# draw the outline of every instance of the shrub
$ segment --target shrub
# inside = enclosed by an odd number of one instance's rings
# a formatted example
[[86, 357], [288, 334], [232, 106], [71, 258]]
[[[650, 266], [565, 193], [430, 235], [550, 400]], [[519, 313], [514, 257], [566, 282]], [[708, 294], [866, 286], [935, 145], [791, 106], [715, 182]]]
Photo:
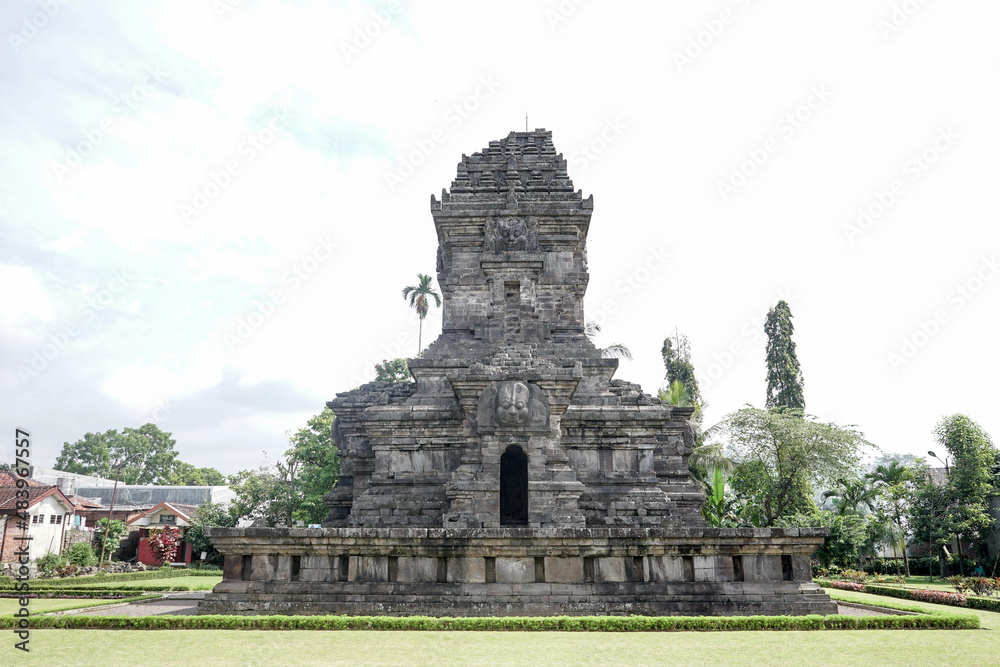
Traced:
[[94, 552], [92, 547], [88, 543], [83, 542], [74, 544], [65, 551], [68, 562], [81, 567], [88, 567], [97, 565], [98, 559]]
[[64, 568], [69, 564], [65, 556], [53, 553], [50, 553], [35, 560], [35, 564], [41, 577], [52, 577], [57, 575], [60, 568]]
[[151, 553], [161, 565], [170, 568], [169, 564], [173, 561], [177, 553], [180, 540], [180, 534], [178, 529], [169, 527], [165, 527], [161, 529], [153, 528], [149, 530], [148, 542]]
[[918, 589], [910, 591], [910, 599], [927, 602], [956, 606], [966, 606], [966, 596], [962, 594], [935, 590]]
[[981, 596], [992, 596], [1000, 591], [1000, 579], [996, 579], [987, 577], [970, 577], [954, 576], [947, 579], [961, 593], [970, 593]]
[[858, 582], [854, 582], [835, 580], [829, 582], [830, 587], [845, 590], [849, 590], [859, 592], [863, 592], [865, 589], [865, 584]]

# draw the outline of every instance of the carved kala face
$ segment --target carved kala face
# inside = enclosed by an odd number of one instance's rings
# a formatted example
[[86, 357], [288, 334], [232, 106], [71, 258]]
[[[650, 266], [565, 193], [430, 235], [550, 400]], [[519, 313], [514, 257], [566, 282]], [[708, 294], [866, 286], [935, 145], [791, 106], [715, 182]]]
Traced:
[[527, 385], [520, 382], [505, 382], [498, 387], [496, 417], [499, 424], [506, 427], [518, 427], [527, 425], [530, 418], [530, 409], [529, 405], [530, 393]]

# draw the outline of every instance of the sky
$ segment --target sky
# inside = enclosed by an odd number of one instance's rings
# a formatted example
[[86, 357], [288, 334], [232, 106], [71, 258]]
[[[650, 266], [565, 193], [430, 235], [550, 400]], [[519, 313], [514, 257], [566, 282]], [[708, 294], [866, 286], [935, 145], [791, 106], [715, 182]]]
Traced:
[[[998, 3], [986, 1], [920, 2], [913, 0], [615, 2], [595, 0], [360, 2], [214, 0], [159, 2], [9, 1], [0, 15], [0, 393], [4, 431], [29, 430], [33, 464], [50, 467], [63, 445], [90, 433], [153, 422], [174, 435], [181, 460], [231, 473], [274, 459], [288, 447], [288, 437], [338, 393], [373, 379], [376, 361], [417, 353], [418, 320], [399, 292], [435, 267], [436, 238], [428, 203], [453, 181], [460, 158], [526, 126], [551, 130], [575, 185], [596, 202], [589, 235], [587, 318], [603, 326], [596, 344], [625, 343], [635, 355], [616, 374], [653, 394], [665, 383], [660, 347], [675, 330], [688, 337], [710, 424], [747, 404], [763, 408], [766, 390], [764, 316], [782, 298], [791, 305], [808, 412], [825, 422], [857, 426], [882, 452], [922, 454], [935, 447], [933, 427], [945, 415], [964, 412], [998, 438], [1000, 235], [996, 218], [1000, 136]], [[441, 311], [433, 308], [424, 323], [424, 344], [440, 333]], [[0, 460], [15, 456], [11, 439]]]

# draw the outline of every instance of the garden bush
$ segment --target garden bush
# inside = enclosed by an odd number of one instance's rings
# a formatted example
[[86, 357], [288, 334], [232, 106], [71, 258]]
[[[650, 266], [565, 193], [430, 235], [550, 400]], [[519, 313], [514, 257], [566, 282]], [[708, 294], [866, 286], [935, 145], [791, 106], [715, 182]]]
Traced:
[[72, 545], [66, 551], [66, 557], [69, 563], [82, 567], [90, 567], [98, 564], [98, 559], [89, 543], [81, 542]]

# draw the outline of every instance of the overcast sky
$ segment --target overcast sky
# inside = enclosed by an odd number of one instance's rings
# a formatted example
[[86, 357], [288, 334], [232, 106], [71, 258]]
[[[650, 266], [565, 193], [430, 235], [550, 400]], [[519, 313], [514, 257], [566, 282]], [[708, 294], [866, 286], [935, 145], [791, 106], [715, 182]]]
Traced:
[[[763, 407], [765, 388], [763, 317], [782, 297], [791, 304], [808, 411], [825, 421], [856, 425], [885, 452], [926, 454], [941, 416], [962, 411], [1000, 437], [998, 332], [1000, 277], [996, 190], [1000, 173], [999, 4], [985, 0], [921, 3], [911, 0], [628, 2], [621, 1], [373, 2], [294, 1], [42, 2], [7, 0], [0, 18], [0, 321], [2, 428], [31, 430], [36, 465], [51, 466], [63, 443], [92, 432], [153, 422], [174, 435], [181, 459], [231, 474], [287, 449], [286, 432], [300, 427], [335, 395], [372, 378], [376, 360], [416, 354], [417, 321], [399, 291], [435, 268], [436, 239], [429, 198], [449, 186], [461, 157], [526, 126], [551, 130], [577, 188], [596, 201], [589, 239], [588, 316], [604, 326], [598, 345], [625, 342], [636, 356], [616, 373], [654, 393], [663, 383], [661, 343], [676, 328], [689, 337], [710, 424], [746, 404]], [[425, 344], [440, 332], [439, 308], [424, 323]]]

